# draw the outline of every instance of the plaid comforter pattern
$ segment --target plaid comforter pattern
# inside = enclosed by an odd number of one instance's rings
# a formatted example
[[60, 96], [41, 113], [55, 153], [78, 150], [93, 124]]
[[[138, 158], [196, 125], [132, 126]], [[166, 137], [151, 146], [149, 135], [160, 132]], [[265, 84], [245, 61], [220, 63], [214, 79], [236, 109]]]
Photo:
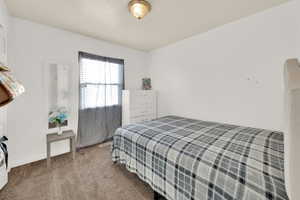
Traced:
[[284, 177], [284, 158], [283, 133], [273, 131], [212, 122], [202, 121], [174, 116], [168, 116], [151, 121], [137, 124], [133, 124], [117, 129], [113, 138], [112, 155], [112, 160], [126, 165], [128, 170], [137, 174], [141, 179], [147, 183], [157, 192], [169, 200], [221, 200], [225, 199], [230, 200], [258, 200], [269, 199], [284, 200], [288, 199], [285, 188]]

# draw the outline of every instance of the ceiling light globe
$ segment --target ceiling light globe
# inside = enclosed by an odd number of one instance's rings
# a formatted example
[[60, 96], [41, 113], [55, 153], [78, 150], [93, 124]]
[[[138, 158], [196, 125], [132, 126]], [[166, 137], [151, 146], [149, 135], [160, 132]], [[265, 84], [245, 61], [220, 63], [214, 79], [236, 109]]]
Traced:
[[131, 0], [128, 5], [129, 10], [133, 16], [137, 18], [137, 19], [141, 19], [147, 15], [150, 12], [151, 8], [151, 4], [148, 2], [144, 0]]

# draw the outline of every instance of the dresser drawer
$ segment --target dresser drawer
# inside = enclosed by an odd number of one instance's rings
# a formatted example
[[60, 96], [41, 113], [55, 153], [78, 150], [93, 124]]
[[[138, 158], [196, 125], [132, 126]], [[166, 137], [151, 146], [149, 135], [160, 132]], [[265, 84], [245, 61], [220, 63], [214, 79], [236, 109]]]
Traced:
[[134, 116], [136, 117], [131, 117], [130, 120], [131, 123], [138, 123], [146, 121], [147, 117], [145, 116]]
[[135, 121], [135, 123], [138, 122], [147, 121], [152, 120], [156, 118], [156, 114], [154, 113], [146, 113], [148, 114], [143, 114], [132, 116], [130, 117], [130, 121]]
[[149, 106], [147, 107], [135, 108], [131, 110], [130, 111], [130, 115], [134, 115], [147, 114], [151, 113], [156, 112], [156, 111], [153, 106]]
[[135, 98], [130, 101], [130, 106], [134, 107], [137, 106], [141, 106], [150, 105], [154, 103], [155, 101], [156, 100], [152, 97], [149, 97], [145, 98]]
[[156, 94], [156, 92], [155, 91], [143, 90], [140, 90], [136, 91], [131, 91], [130, 96], [131, 97], [137, 98], [140, 97], [146, 97], [155, 96]]

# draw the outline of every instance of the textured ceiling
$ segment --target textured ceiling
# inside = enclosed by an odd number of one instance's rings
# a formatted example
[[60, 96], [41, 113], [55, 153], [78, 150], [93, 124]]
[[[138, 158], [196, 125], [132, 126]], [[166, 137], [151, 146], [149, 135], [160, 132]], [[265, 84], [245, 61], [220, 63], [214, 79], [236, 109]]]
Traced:
[[23, 18], [43, 24], [49, 25], [96, 38], [116, 43], [133, 48], [141, 50], [152, 50], [200, 33], [205, 32], [211, 29], [280, 4], [289, 0], [150, 0], [153, 9], [150, 14], [143, 19], [139, 21], [129, 14], [127, 7], [129, 0], [6, 0], [7, 5], [12, 15], [18, 17]]

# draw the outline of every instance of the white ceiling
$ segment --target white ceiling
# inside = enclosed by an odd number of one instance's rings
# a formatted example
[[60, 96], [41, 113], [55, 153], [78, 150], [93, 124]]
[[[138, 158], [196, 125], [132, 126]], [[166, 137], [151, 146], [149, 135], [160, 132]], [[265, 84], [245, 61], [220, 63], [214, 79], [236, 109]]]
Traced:
[[211, 29], [263, 10], [281, 4], [289, 0], [150, 0], [153, 9], [150, 14], [143, 19], [139, 21], [129, 14], [127, 7], [129, 0], [6, 0], [7, 5], [12, 15], [18, 17], [23, 18], [43, 24], [49, 25], [96, 38], [109, 41], [140, 50], [150, 50], [158, 48], [199, 33], [205, 32]]

